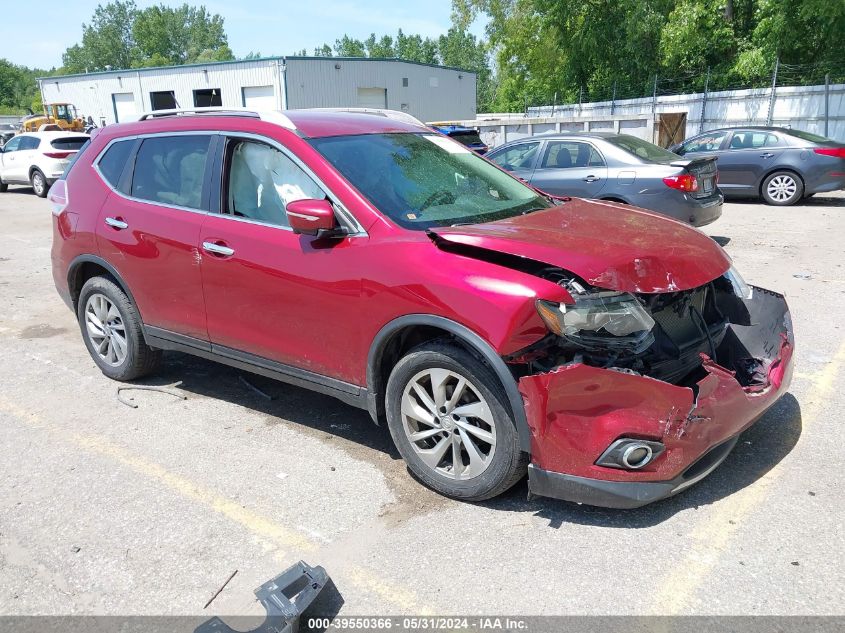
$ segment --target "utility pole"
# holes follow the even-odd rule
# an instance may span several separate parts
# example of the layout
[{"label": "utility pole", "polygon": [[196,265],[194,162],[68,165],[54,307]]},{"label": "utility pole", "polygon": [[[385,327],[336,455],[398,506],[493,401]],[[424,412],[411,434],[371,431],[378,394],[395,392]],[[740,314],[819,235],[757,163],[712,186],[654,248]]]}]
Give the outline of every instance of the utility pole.
[{"label": "utility pole", "polygon": [[558,95],[557,90],[554,94],[552,111],[551,113],[551,117],[554,118],[555,114],[557,98]]},{"label": "utility pole", "polygon": [[583,91],[583,84],[579,89],[579,94],[578,113],[580,117],[582,109]]},{"label": "utility pole", "polygon": [[702,109],[698,133],[700,134],[704,131],[704,127],[706,118],[706,109],[709,85],[710,71],[710,66],[708,66],[705,80],[704,91],[702,101]]},{"label": "utility pole", "polygon": [[777,78],[779,67],[779,57],[777,57],[773,73],[771,90],[768,111],[766,126],[772,126],[773,113],[775,98]]},{"label": "utility pole", "polygon": [[611,104],[611,109],[610,113],[612,117],[613,116],[615,111],[615,105],[617,90],[617,82],[618,81],[614,80]]},{"label": "utility pole", "polygon": [[656,111],[657,92],[658,80],[658,76],[659,75],[655,74],[653,89],[652,113],[653,116]]},{"label": "utility pole", "polygon": [[824,111],[825,115],[824,134],[825,137],[828,137],[829,119],[829,100],[830,78],[830,74],[826,72],[825,79],[825,92]]}]

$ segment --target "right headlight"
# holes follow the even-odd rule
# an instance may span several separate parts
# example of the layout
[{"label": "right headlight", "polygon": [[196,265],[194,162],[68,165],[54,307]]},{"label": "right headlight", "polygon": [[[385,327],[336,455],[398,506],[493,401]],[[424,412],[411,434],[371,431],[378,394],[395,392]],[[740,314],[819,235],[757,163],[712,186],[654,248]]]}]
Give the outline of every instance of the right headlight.
[{"label": "right headlight", "polygon": [[651,316],[634,296],[628,293],[612,292],[595,292],[583,295],[574,295],[575,304],[562,304],[538,299],[536,306],[540,316],[550,331],[575,343],[590,347],[634,347],[638,350],[647,348],[653,340],[651,331],[654,326],[654,321]]}]

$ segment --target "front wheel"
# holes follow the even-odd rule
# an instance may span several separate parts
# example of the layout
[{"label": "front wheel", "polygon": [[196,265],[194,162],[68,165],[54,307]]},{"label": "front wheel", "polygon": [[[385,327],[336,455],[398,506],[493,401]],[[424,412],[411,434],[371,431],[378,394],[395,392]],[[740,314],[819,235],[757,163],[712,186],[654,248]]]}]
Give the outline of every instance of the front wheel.
[{"label": "front wheel", "polygon": [[39,170],[35,169],[32,174],[30,180],[34,192],[37,196],[42,198],[46,197],[49,189],[49,186],[43,173]]},{"label": "front wheel", "polygon": [[493,372],[466,350],[443,342],[434,341],[416,348],[398,362],[392,372],[387,385],[386,406],[389,430],[396,446],[412,473],[425,485],[446,496],[469,501],[479,501],[499,495],[511,487],[525,474],[528,457],[520,448],[518,434],[513,417],[505,405],[506,401],[501,385]]},{"label": "front wheel", "polygon": [[765,179],[762,185],[762,195],[766,203],[775,206],[787,206],[792,205],[802,199],[804,190],[803,184],[800,178],[792,172],[786,171],[779,171],[771,174]]}]

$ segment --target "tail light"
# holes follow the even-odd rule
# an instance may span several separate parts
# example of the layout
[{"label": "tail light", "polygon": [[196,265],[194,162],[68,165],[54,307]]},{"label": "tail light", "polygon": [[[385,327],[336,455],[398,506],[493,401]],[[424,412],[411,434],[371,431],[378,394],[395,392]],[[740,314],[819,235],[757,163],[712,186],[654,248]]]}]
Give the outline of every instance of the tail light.
[{"label": "tail light", "polygon": [[696,177],[691,174],[679,174],[681,175],[670,176],[663,178],[663,182],[669,187],[675,189],[686,192],[694,192],[698,190],[698,182]]},{"label": "tail light", "polygon": [[59,159],[63,159],[75,153],[74,151],[57,151],[53,152],[44,152],[43,155],[50,158]]},{"label": "tail light", "polygon": [[63,178],[55,182],[49,191],[48,199],[52,205],[52,213],[57,216],[58,216],[64,211],[68,204],[68,196],[66,182]]},{"label": "tail light", "polygon": [[814,151],[817,154],[836,157],[839,158],[845,158],[845,146],[840,148],[815,148]]}]

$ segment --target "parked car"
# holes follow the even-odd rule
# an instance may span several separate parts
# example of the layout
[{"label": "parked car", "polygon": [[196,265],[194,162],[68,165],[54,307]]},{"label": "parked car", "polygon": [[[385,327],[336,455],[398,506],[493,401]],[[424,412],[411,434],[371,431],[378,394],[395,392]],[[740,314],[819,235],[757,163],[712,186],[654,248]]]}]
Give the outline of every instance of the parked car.
[{"label": "parked car", "polygon": [[17,133],[17,129],[15,125],[11,124],[0,124],[0,148],[13,137]]},{"label": "parked car", "polygon": [[299,110],[286,113],[172,114],[98,129],[50,194],[54,220],[53,275],[59,294],[74,312],[90,356],[106,376],[126,382],[156,371],[163,350],[179,350],[311,389],[368,410],[374,420],[386,424],[408,467],[422,483],[450,497],[478,501],[504,492],[528,472],[532,493],[600,506],[635,507],[674,494],[706,476],[724,460],[740,434],[785,392],[790,382],[794,341],[788,309],[781,294],[746,286],[720,245],[698,230],[641,209],[578,199],[562,200],[544,196],[456,142],[420,125],[369,114]]},{"label": "parked car", "polygon": [[523,138],[495,148],[486,157],[538,189],[556,195],[598,199],[633,205],[654,211],[697,226],[707,225],[720,218],[723,199],[717,186],[718,174],[716,161],[711,158],[684,159],[658,146],[633,136],[606,132],[570,132]]},{"label": "parked car", "polygon": [[436,125],[432,128],[441,133],[454,139],[480,155],[487,153],[489,147],[481,140],[478,129],[455,125]]},{"label": "parked car", "polygon": [[774,127],[747,127],[743,128],[713,130],[691,138],[671,148],[673,152],[688,157],[717,156],[720,176],[718,185],[726,197],[760,197],[769,205],[787,206],[818,193],[845,189],[845,144],[803,131]]},{"label": "parked car", "polygon": [[0,192],[5,192],[10,184],[29,184],[38,197],[45,197],[53,183],[62,175],[70,160],[84,144],[89,139],[89,135],[79,133],[55,131],[51,132],[24,133],[13,137],[0,150]]}]

